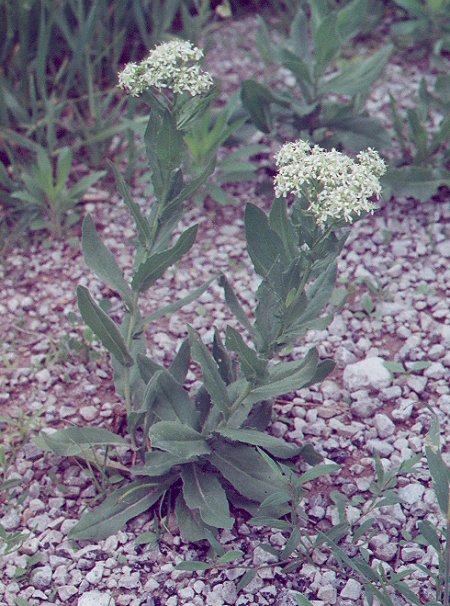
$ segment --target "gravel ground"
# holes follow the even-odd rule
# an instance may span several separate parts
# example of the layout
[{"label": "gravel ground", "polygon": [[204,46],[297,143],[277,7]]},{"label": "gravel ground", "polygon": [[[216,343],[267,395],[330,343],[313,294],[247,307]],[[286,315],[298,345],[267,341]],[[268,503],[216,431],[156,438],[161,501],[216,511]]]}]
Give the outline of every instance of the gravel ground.
[{"label": "gravel ground", "polygon": [[[322,357],[334,357],[338,367],[327,380],[277,403],[278,420],[272,424],[272,433],[298,443],[311,442],[327,459],[342,464],[342,472],[313,485],[304,505],[314,527],[325,530],[338,522],[337,509],[328,495],[338,489],[350,498],[362,496],[361,507],[347,506],[347,517],[354,522],[363,519],[370,483],[374,476],[373,451],[380,457],[384,469],[392,469],[422,450],[433,410],[441,422],[443,450],[449,449],[450,308],[450,209],[444,195],[420,204],[413,200],[392,200],[354,227],[339,263],[339,285],[349,291],[349,301],[327,330],[309,333],[291,355],[299,357],[314,344]],[[43,454],[31,441],[20,447],[7,477],[21,479],[21,498],[3,501],[0,522],[8,530],[30,533],[19,551],[0,559],[0,604],[15,606],[18,595],[32,605],[59,604],[86,606],[153,606],[294,605],[293,591],[304,591],[315,606],[364,604],[359,580],[346,577],[326,551],[318,550],[293,575],[282,575],[277,567],[262,568],[253,581],[238,595],[236,585],[247,567],[271,563],[271,556],[259,547],[264,541],[279,549],[287,540],[282,532],[251,528],[239,516],[234,528],[219,535],[225,549],[241,549],[246,554],[242,568],[191,573],[174,569],[178,561],[205,558],[205,545],[185,545],[169,518],[169,529],[156,547],[136,546],[135,536],[154,527],[148,515],[137,518],[122,532],[96,544],[73,545],[66,537],[81,512],[97,496],[88,473],[74,462]],[[69,325],[67,313],[76,312],[75,285],[86,284],[96,297],[112,295],[85,267],[80,251],[62,242],[52,242],[49,248],[35,242],[27,253],[18,248],[8,256],[0,298],[0,343],[4,366],[1,372],[0,414],[18,416],[18,437],[41,426],[58,427],[90,423],[114,429],[120,420],[121,403],[113,388],[106,354],[85,365],[81,356],[67,354],[63,346],[69,336],[80,339],[82,327]],[[245,252],[242,214],[247,201],[267,207],[267,200],[257,199],[253,185],[238,187],[239,208],[191,208],[184,223],[200,223],[197,244],[175,273],[170,270],[144,302],[149,311],[182,296],[216,272],[225,271],[245,305],[252,301],[257,279],[250,271]],[[397,483],[404,503],[383,508],[377,518],[377,533],[366,546],[373,566],[399,571],[419,563],[436,570],[437,563],[430,550],[419,547],[404,531],[417,536],[417,521],[427,519],[434,525],[442,524],[427,470],[423,462]],[[149,337],[155,358],[168,363],[186,333],[187,321],[200,330],[206,343],[211,339],[213,322],[221,331],[231,319],[218,286],[214,285],[196,303],[184,308],[180,313],[150,328]],[[221,78],[229,91],[238,86],[242,74],[255,75],[255,61],[244,52],[252,49],[252,19],[234,25],[239,54],[227,51],[233,37],[217,35],[209,56],[210,70]],[[107,245],[117,254],[120,265],[130,271],[132,253],[127,241],[134,235],[130,222],[118,197],[93,193],[94,202],[85,203]],[[402,66],[396,56],[387,71],[388,82],[379,86],[370,98],[371,110],[384,114],[389,90],[399,90],[406,101],[420,78],[420,69]],[[433,599],[431,581],[418,569],[412,575],[411,585],[424,601]],[[383,361],[401,361],[407,370],[419,361],[429,363],[421,371],[390,374]],[[374,309],[364,311],[364,297],[370,294]],[[27,569],[27,557],[39,555],[41,560]],[[113,311],[120,310],[119,300],[113,300]],[[365,280],[377,287],[369,293]]]}]

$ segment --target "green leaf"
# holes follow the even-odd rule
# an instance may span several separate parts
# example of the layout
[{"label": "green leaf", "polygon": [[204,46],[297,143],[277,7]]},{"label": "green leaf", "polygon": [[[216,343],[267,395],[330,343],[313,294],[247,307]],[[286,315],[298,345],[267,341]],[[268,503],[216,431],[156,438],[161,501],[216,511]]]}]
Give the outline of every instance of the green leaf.
[{"label": "green leaf", "polygon": [[138,234],[138,238],[141,245],[145,248],[151,241],[151,230],[147,220],[141,211],[139,205],[132,200],[129,190],[122,176],[115,165],[111,162],[107,161],[113,172],[118,191],[130,211],[135,223]]},{"label": "green leaf", "polygon": [[97,541],[105,538],[120,531],[129,520],[149,509],[164,493],[171,484],[171,478],[156,483],[137,481],[128,484],[115,491],[97,508],[83,515],[81,519],[69,533],[69,538],[76,540],[87,540]]},{"label": "green leaf", "polygon": [[412,197],[420,201],[424,202],[430,199],[438,190],[442,186],[450,186],[450,171],[412,166],[397,168],[389,168],[385,175],[381,179],[382,187],[387,189],[390,195],[400,197]]},{"label": "green leaf", "polygon": [[95,272],[99,277],[120,294],[130,310],[133,308],[133,295],[123,276],[122,272],[116,263],[113,255],[103,243],[98,234],[91,216],[87,214],[83,222],[82,231],[82,245],[84,258],[87,266]]},{"label": "green leaf", "polygon": [[158,540],[157,534],[156,533],[151,531],[147,531],[140,534],[136,537],[135,542],[136,545],[153,545],[157,544]]},{"label": "green leaf", "polygon": [[347,150],[355,153],[370,146],[376,149],[384,149],[392,144],[388,131],[384,128],[380,121],[374,118],[361,114],[356,115],[351,115],[323,117],[320,125],[333,133],[325,138],[323,144],[329,147],[332,145],[343,145]]},{"label": "green leaf", "polygon": [[134,362],[127,348],[124,340],[116,324],[110,318],[95,302],[86,287],[79,285],[77,291],[78,306],[83,320],[100,340],[105,347],[123,367],[131,367]]},{"label": "green leaf", "polygon": [[191,509],[198,509],[201,517],[204,522],[212,527],[221,528],[231,528],[235,522],[230,516],[228,501],[225,491],[215,475],[207,472],[195,463],[183,466],[181,470],[181,476],[183,483],[183,494],[186,505]]},{"label": "green leaf", "polygon": [[428,544],[432,546],[439,555],[440,555],[442,547],[440,539],[438,534],[434,526],[427,520],[420,520],[417,524],[421,534]]},{"label": "green leaf", "polygon": [[393,49],[393,45],[386,45],[367,59],[363,59],[359,63],[351,65],[336,76],[329,79],[323,83],[320,88],[322,93],[332,93],[344,95],[353,96],[366,93],[372,85],[380,76],[388,59],[391,54]]},{"label": "green leaf", "polygon": [[320,23],[313,33],[314,44],[315,72],[315,78],[318,79],[325,71],[330,62],[331,62],[338,52],[341,44],[336,29],[336,18],[335,14],[330,14],[321,20]]},{"label": "green leaf", "polygon": [[341,469],[341,466],[337,464],[322,464],[316,466],[309,470],[303,473],[298,479],[300,484],[304,484],[311,481],[323,476],[328,475]]},{"label": "green leaf", "polygon": [[276,232],[270,228],[268,219],[264,212],[253,204],[247,204],[245,211],[245,222],[247,246],[247,250],[254,266],[256,272],[262,276],[267,277],[270,271],[284,251],[283,242]]},{"label": "green leaf", "polygon": [[227,418],[230,402],[226,386],[220,374],[219,370],[215,361],[195,330],[188,326],[188,330],[192,354],[192,358],[200,365],[202,369],[204,385],[209,394],[214,404]]},{"label": "green leaf", "polygon": [[185,541],[194,542],[207,539],[208,528],[201,519],[198,511],[189,509],[186,504],[183,497],[183,493],[180,491],[176,499],[175,506],[175,512],[181,535],[182,535]]},{"label": "green leaf", "polygon": [[178,421],[193,428],[197,426],[197,415],[194,404],[185,389],[176,380],[170,372],[162,368],[153,374],[148,383],[145,390],[143,403],[140,412],[151,413],[155,414],[160,420],[171,421]]},{"label": "green leaf", "polygon": [[218,558],[215,563],[216,566],[221,565],[227,564],[235,561],[241,558],[245,555],[243,551],[239,550],[230,550]]},{"label": "green leaf", "polygon": [[443,515],[447,517],[449,509],[449,493],[450,471],[442,459],[441,453],[426,445],[425,452],[431,476],[433,481],[433,488],[440,508]]},{"label": "green leaf", "polygon": [[218,330],[215,329],[213,341],[212,354],[216,362],[221,376],[226,385],[228,385],[236,380],[235,372],[232,360],[220,337]]},{"label": "green leaf", "polygon": [[185,458],[173,455],[165,451],[152,451],[145,454],[145,463],[140,466],[135,466],[130,469],[131,473],[136,476],[144,476],[155,477],[162,476],[169,472],[174,466],[179,465],[185,462]]},{"label": "green leaf", "polygon": [[296,593],[295,598],[299,606],[313,606],[313,604],[305,597],[301,594],[297,594]]},{"label": "green leaf", "polygon": [[283,485],[263,458],[253,447],[241,445],[222,443],[216,443],[213,447],[213,451],[209,457],[209,460],[233,486],[240,494],[254,501],[260,503],[272,493],[283,488]]},{"label": "green leaf", "polygon": [[149,431],[149,435],[153,447],[158,448],[171,454],[177,457],[182,458],[188,461],[196,457],[203,455],[208,455],[211,451],[207,442],[202,435],[190,427],[187,426],[178,421],[161,421],[154,424]]},{"label": "green leaf", "polygon": [[227,326],[225,344],[228,349],[237,353],[239,358],[241,369],[247,381],[252,382],[256,381],[259,382],[263,381],[267,374],[267,360],[264,360],[258,357],[257,353],[245,343],[239,332],[230,326]]},{"label": "green leaf", "polygon": [[70,427],[51,433],[41,432],[39,436],[35,438],[35,443],[41,448],[46,451],[51,451],[61,456],[73,456],[82,455],[88,449],[95,447],[113,446],[130,447],[130,444],[120,436],[105,429],[86,426],[88,427]]},{"label": "green leaf", "polygon": [[176,381],[181,385],[185,382],[186,376],[188,372],[191,359],[190,352],[191,354],[189,340],[186,338],[182,343],[177,352],[170,366],[169,371]]},{"label": "green leaf", "polygon": [[237,592],[238,592],[245,588],[253,579],[256,575],[257,574],[257,570],[253,568],[248,568],[245,572],[243,576],[241,578],[237,586]]},{"label": "green leaf", "polygon": [[189,251],[195,240],[198,226],[192,226],[183,232],[175,245],[171,248],[162,252],[153,254],[145,261],[141,263],[132,280],[132,289],[139,292],[144,292],[151,286],[162,276],[167,269],[181,259],[181,257]]},{"label": "green leaf", "polygon": [[286,200],[282,198],[276,198],[273,203],[269,216],[269,224],[272,230],[277,232],[287,251],[288,257],[292,260],[297,257],[298,253],[297,242],[297,236],[294,227],[288,217]]},{"label": "green leaf", "polygon": [[217,429],[216,433],[229,440],[235,441],[255,446],[259,446],[271,453],[275,457],[283,459],[291,458],[301,454],[302,448],[289,444],[283,440],[257,430],[240,428],[235,429],[226,427]]},{"label": "green leaf", "polygon": [[266,87],[253,80],[245,80],[241,86],[241,98],[243,106],[249,114],[252,121],[259,130],[267,134],[271,132],[273,127],[273,122],[270,108],[270,104],[276,100],[271,91]]},{"label": "green leaf", "polygon": [[184,561],[177,564],[175,568],[178,570],[191,571],[189,572],[199,571],[203,571],[208,570],[214,567],[214,565],[206,563],[201,561],[195,560],[191,560],[189,561]]},{"label": "green leaf", "polygon": [[223,287],[226,302],[230,310],[236,318],[241,324],[249,333],[253,338],[255,334],[254,330],[245,312],[239,302],[232,288],[227,279],[223,274],[219,280],[219,285]]},{"label": "green leaf", "polygon": [[181,299],[173,303],[171,303],[163,307],[142,319],[141,324],[145,326],[150,323],[160,319],[160,318],[173,313],[197,299],[209,286],[213,281],[217,279],[215,275],[202,285]]},{"label": "green leaf", "polygon": [[[294,363],[283,363],[278,365],[273,370],[269,371],[269,376],[265,384],[254,388],[247,397],[245,401],[256,402],[263,400],[271,399],[300,389],[310,382],[313,378],[317,368],[318,356],[316,349],[311,349],[302,361]],[[282,369],[286,369],[284,373]]]}]

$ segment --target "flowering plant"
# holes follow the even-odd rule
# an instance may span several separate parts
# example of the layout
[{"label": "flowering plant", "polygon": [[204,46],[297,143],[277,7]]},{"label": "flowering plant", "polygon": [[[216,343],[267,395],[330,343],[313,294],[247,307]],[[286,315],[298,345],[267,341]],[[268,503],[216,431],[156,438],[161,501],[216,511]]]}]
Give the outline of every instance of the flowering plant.
[{"label": "flowering plant", "polygon": [[[336,231],[342,219],[354,221],[369,207],[368,195],[378,192],[376,176],[383,168],[372,150],[360,155],[358,165],[334,151],[335,161],[328,170],[320,163],[324,153],[301,142],[286,145],[277,156],[279,170],[275,183],[278,195],[296,194],[290,208],[282,196],[275,199],[268,215],[252,203],[245,208],[245,227],[248,253],[260,281],[252,314],[246,313],[226,276],[220,278],[227,304],[243,331],[228,325],[223,336],[216,328],[211,349],[194,329],[187,326],[187,337],[166,369],[147,354],[145,326],[197,297],[208,285],[144,318],[139,309],[139,297],[193,246],[197,226],[188,227],[172,245],[173,233],[182,215],[183,204],[207,178],[209,170],[189,184],[183,178],[184,136],[194,115],[210,101],[209,78],[196,69],[187,73],[199,75],[198,86],[182,75],[169,78],[167,48],[173,49],[173,64],[183,71],[186,63],[201,56],[191,45],[175,44],[149,55],[160,58],[160,74],[133,67],[122,71],[121,82],[133,92],[141,91],[152,106],[145,139],[156,199],[147,217],[133,201],[123,181],[115,170],[118,187],[135,222],[138,236],[134,275],[128,284],[110,251],[104,246],[89,216],[84,220],[82,245],[87,265],[115,290],[122,299],[124,311],[121,324],[117,324],[97,304],[84,286],[78,286],[78,303],[82,317],[111,354],[116,389],[124,398],[127,415],[129,439],[96,427],[70,428],[40,435],[39,444],[45,449],[94,461],[99,448],[127,447],[135,464],[127,466],[106,452],[104,466],[122,474],[123,480],[100,506],[84,515],[71,532],[72,539],[101,538],[118,531],[128,521],[170,494],[181,533],[186,540],[213,539],[217,529],[233,527],[230,504],[256,515],[277,518],[289,511],[291,491],[275,462],[281,461],[285,468],[295,470],[295,459],[300,456],[313,465],[322,459],[309,445],[295,445],[268,434],[275,398],[324,379],[334,367],[332,360],[320,360],[317,350],[312,347],[301,360],[280,361],[278,354],[311,329],[327,327],[333,314],[323,315],[335,285],[336,261],[346,236]],[[184,386],[191,359],[201,367],[203,383],[194,394]],[[337,469],[336,464],[316,467],[314,478]],[[357,184],[345,198],[340,190],[354,179]],[[329,204],[319,215],[319,205]],[[308,167],[300,158],[310,158]]]}]

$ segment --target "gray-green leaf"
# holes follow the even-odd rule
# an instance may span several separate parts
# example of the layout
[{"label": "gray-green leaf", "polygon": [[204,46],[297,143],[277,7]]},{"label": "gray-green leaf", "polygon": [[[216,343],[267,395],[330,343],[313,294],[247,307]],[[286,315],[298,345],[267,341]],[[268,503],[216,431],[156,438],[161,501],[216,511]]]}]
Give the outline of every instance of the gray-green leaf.
[{"label": "gray-green leaf", "polygon": [[82,228],[82,245],[84,257],[87,266],[91,269],[112,288],[120,294],[127,305],[131,309],[133,304],[132,299],[133,295],[123,276],[122,272],[116,263],[113,255],[101,240],[98,234],[93,221],[90,215],[86,215]]},{"label": "gray-green leaf", "polygon": [[130,447],[129,443],[125,441],[122,437],[103,428],[91,427],[70,427],[51,433],[41,432],[39,436],[35,439],[35,443],[41,448],[46,451],[52,451],[61,456],[76,456],[84,453],[88,449],[97,447],[112,446],[122,446]]},{"label": "gray-green leaf", "polygon": [[84,515],[75,527],[70,531],[69,538],[76,540],[82,540],[87,539],[96,541],[106,538],[122,529],[129,520],[149,509],[162,495],[171,483],[171,478],[164,481],[152,482],[137,481],[128,484],[113,492],[100,506]]},{"label": "gray-green leaf", "polygon": [[218,528],[232,528],[234,521],[230,516],[228,501],[224,490],[217,477],[213,474],[205,472],[198,464],[193,463],[189,465],[184,465],[181,471],[181,475],[183,482],[183,495],[187,506],[191,509],[198,509],[201,517],[204,522],[209,525]]},{"label": "gray-green leaf", "polygon": [[211,452],[207,442],[200,433],[178,421],[160,421],[152,426],[149,432],[149,436],[153,447],[158,448],[175,456],[189,461],[196,457],[203,455],[207,455]]},{"label": "gray-green leaf", "polygon": [[174,246],[167,250],[152,255],[140,265],[133,278],[132,283],[132,287],[135,291],[144,292],[160,278],[168,268],[180,260],[183,255],[189,251],[195,241],[197,230],[197,226],[193,226],[184,231]]},{"label": "gray-green leaf", "polygon": [[83,319],[106,348],[116,359],[122,366],[131,367],[134,362],[127,348],[124,340],[117,326],[111,319],[95,302],[92,298],[87,288],[80,285],[77,289],[78,306]]}]

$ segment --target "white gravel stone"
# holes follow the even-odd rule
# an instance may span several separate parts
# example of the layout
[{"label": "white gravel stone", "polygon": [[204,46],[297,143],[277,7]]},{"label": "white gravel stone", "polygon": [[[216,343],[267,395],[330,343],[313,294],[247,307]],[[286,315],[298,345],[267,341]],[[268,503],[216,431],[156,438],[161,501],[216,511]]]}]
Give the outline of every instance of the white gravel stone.
[{"label": "white gravel stone", "polygon": [[103,563],[99,562],[94,566],[94,568],[93,569],[89,571],[86,575],[86,580],[92,585],[97,585],[101,580],[103,576],[105,567]]},{"label": "white gravel stone", "polygon": [[415,482],[406,485],[398,489],[398,493],[401,499],[406,503],[410,505],[420,502],[425,491],[425,487],[419,483]]},{"label": "white gravel stone", "polygon": [[[58,588],[58,595],[64,604],[66,602],[79,591],[77,589],[74,585],[63,585]],[[78,604],[80,603],[79,601]]]},{"label": "white gravel stone", "polygon": [[80,408],[79,413],[80,415],[85,421],[90,422],[96,419],[99,415],[99,411],[97,407],[93,406],[84,406]]},{"label": "white gravel stone", "polygon": [[52,584],[52,580],[53,572],[50,566],[42,566],[34,570],[31,576],[31,581],[32,585],[38,589],[44,590],[49,588]]},{"label": "white gravel stone", "polygon": [[367,441],[367,448],[376,455],[383,457],[387,457],[394,451],[394,447],[390,444],[381,439],[371,439]]},{"label": "white gravel stone", "polygon": [[317,594],[320,599],[327,604],[335,604],[337,599],[337,592],[336,588],[331,585],[325,585],[319,588]]},{"label": "white gravel stone", "polygon": [[429,367],[424,371],[424,375],[429,378],[434,379],[439,379],[448,378],[448,372],[445,368],[441,362],[435,362]]},{"label": "white gravel stone", "polygon": [[357,580],[350,578],[345,585],[340,593],[340,597],[351,600],[357,600],[360,598],[362,586]]},{"label": "white gravel stone", "polygon": [[426,387],[428,382],[428,377],[416,375],[412,375],[407,378],[406,384],[407,382],[408,387],[418,394],[423,393]]},{"label": "white gravel stone", "polygon": [[450,239],[447,239],[437,244],[436,247],[437,252],[441,255],[448,258],[450,257]]},{"label": "white gravel stone", "polygon": [[352,390],[360,389],[366,387],[372,387],[379,390],[388,387],[392,381],[391,374],[384,365],[383,358],[375,357],[367,358],[361,361],[346,366],[344,370],[343,377],[344,383],[347,389]]},{"label": "white gravel stone", "polygon": [[392,421],[385,413],[380,413],[375,415],[374,421],[374,425],[380,438],[386,438],[392,435],[395,431],[395,425]]},{"label": "white gravel stone", "polygon": [[77,606],[115,606],[115,599],[108,593],[97,590],[93,590],[82,594],[79,599]]}]

